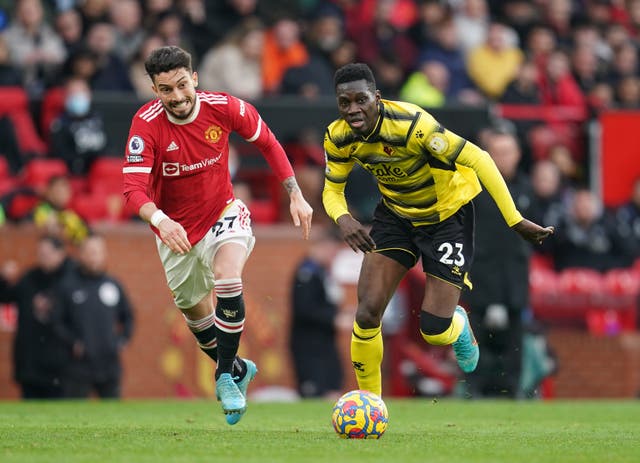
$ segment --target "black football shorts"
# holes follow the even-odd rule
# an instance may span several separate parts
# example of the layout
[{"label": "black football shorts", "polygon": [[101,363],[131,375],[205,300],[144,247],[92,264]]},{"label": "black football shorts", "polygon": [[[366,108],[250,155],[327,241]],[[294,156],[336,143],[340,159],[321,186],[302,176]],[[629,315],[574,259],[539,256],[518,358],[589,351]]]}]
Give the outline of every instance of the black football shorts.
[{"label": "black football shorts", "polygon": [[421,257],[423,269],[427,274],[448,282],[460,288],[471,286],[467,275],[472,263],[474,251],[474,208],[472,202],[467,203],[454,214],[440,223],[429,225],[415,226],[407,219],[399,217],[390,210],[384,203],[380,202],[376,208],[370,234],[376,245],[376,251],[399,262],[407,268],[412,268]]}]

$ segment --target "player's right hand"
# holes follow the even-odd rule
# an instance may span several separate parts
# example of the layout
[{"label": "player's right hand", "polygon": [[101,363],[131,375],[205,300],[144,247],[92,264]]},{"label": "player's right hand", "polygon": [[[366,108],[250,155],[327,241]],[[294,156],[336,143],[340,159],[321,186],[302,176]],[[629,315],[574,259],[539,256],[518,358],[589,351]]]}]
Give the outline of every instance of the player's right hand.
[{"label": "player's right hand", "polygon": [[345,242],[356,252],[359,250],[365,253],[371,252],[376,248],[375,243],[363,225],[349,214],[344,214],[338,218],[336,222],[340,229]]},{"label": "player's right hand", "polygon": [[190,251],[191,245],[188,239],[187,234],[183,227],[178,223],[169,218],[164,218],[158,225],[158,229],[160,233],[160,236],[164,244],[168,246],[174,253],[182,255]]}]

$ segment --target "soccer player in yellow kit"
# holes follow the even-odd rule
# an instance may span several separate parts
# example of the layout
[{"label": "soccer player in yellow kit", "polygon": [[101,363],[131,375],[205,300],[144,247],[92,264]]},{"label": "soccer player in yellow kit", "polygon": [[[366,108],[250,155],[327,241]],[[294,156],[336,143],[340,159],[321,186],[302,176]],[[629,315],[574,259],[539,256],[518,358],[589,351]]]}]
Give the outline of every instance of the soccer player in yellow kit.
[{"label": "soccer player in yellow kit", "polygon": [[[359,388],[381,395],[381,365],[383,354],[381,320],[384,310],[402,278],[421,259],[427,278],[420,320],[420,332],[427,343],[435,345],[452,345],[459,365],[464,372],[472,372],[477,366],[479,351],[466,312],[458,303],[462,289],[471,285],[467,277],[473,255],[474,213],[472,200],[481,190],[481,183],[492,196],[508,225],[525,239],[537,244],[553,233],[553,227],[542,227],[522,217],[516,208],[504,181],[488,153],[443,127],[427,112],[412,103],[382,100],[370,68],[364,63],[350,63],[335,71],[334,84],[340,118],[328,126],[324,141],[326,168],[323,201],[327,214],[338,224],[345,240],[353,250],[365,252],[357,288],[358,302],[351,342],[351,356]],[[371,173],[376,179],[382,198],[375,211],[370,232],[349,213],[344,193],[348,175],[356,162]]]}]

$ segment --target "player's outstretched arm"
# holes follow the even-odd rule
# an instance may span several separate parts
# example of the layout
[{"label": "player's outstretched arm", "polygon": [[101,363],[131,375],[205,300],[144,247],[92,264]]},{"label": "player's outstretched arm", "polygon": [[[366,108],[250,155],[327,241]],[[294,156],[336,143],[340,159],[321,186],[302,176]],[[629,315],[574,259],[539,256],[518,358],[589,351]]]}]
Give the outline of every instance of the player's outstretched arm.
[{"label": "player's outstretched arm", "polygon": [[158,229],[162,241],[166,245],[176,254],[184,254],[190,251],[191,245],[188,239],[187,234],[182,225],[168,217],[164,212],[156,207],[154,203],[148,202],[140,208],[139,214],[142,219],[150,223]]},{"label": "player's outstretched arm", "polygon": [[360,250],[365,253],[369,252],[375,249],[375,243],[363,225],[349,214],[344,214],[338,218],[336,222],[340,229],[344,239],[351,248],[356,252]]},{"label": "player's outstretched arm", "polygon": [[290,198],[290,212],[295,226],[298,227],[302,226],[303,237],[305,240],[309,238],[310,234],[313,211],[312,207],[307,202],[304,198],[300,189],[294,176],[286,178],[283,182],[283,185],[288,193]]},{"label": "player's outstretched arm", "polygon": [[543,240],[547,238],[554,233],[554,226],[543,227],[526,219],[524,219],[512,226],[512,229],[522,236],[526,240],[534,244],[542,244]]}]

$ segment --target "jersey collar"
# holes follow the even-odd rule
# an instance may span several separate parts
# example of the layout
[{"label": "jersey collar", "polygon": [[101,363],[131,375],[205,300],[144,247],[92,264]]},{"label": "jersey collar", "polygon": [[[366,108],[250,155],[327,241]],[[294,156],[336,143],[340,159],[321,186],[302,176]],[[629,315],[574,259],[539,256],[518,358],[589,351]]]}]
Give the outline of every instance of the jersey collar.
[{"label": "jersey collar", "polygon": [[190,116],[186,119],[178,119],[172,116],[169,112],[165,111],[167,115],[169,121],[177,125],[184,125],[193,122],[197,117],[200,110],[200,98],[197,92],[195,95],[195,100],[194,109]]}]

